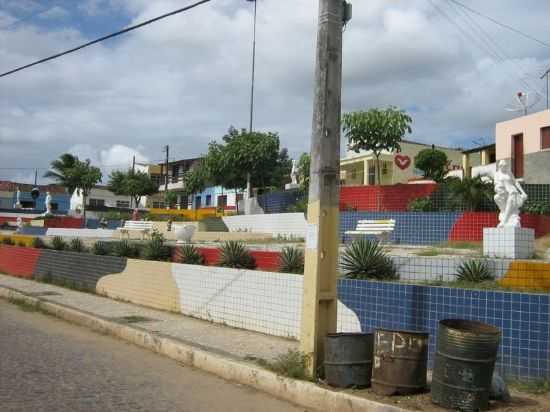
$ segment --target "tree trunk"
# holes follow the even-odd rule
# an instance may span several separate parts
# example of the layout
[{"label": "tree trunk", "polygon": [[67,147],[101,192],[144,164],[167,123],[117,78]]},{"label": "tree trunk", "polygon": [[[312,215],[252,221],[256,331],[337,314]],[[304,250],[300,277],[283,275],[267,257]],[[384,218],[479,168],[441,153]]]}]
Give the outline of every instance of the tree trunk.
[{"label": "tree trunk", "polygon": [[376,161],[376,169],[377,175],[378,185],[381,185],[381,175],[380,164],[380,160],[379,153],[377,156],[375,153]]}]

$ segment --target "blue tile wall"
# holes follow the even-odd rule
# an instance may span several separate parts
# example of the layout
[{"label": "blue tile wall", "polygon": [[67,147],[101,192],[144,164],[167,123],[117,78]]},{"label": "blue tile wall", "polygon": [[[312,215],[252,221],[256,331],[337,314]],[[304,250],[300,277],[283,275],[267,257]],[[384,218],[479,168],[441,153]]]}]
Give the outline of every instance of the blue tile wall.
[{"label": "blue tile wall", "polygon": [[454,225],[463,213],[457,212],[438,212],[434,213],[412,212],[341,212],[340,217],[340,239],[347,243],[350,239],[349,235],[345,235],[345,232],[355,230],[358,220],[370,219],[374,220],[387,219],[396,219],[396,226],[394,231],[390,237],[390,241],[394,243],[413,244],[433,244],[447,241],[450,232]]},{"label": "blue tile wall", "polygon": [[550,379],[550,295],[438,287],[371,281],[340,279],[338,285],[339,299],[358,316],[363,332],[371,331],[376,328],[387,328],[426,331],[430,333],[429,348],[429,366],[433,366],[438,322],[443,319],[454,318],[476,320],[494,325],[500,329],[502,334],[497,363],[497,370],[504,376],[522,379]]},{"label": "blue tile wall", "polygon": [[276,213],[283,213],[287,212],[289,207],[295,205],[300,199],[304,195],[298,190],[287,190],[289,191],[279,192],[266,193],[258,196],[258,202],[263,209],[265,213],[273,214]]},{"label": "blue tile wall", "polygon": [[[70,208],[70,196],[65,193],[56,193],[52,195],[52,202],[57,203],[58,207],[55,213],[66,213]],[[45,201],[46,193],[41,191],[40,195],[36,201],[37,211],[45,211]],[[31,201],[33,200],[29,192],[22,192],[20,196],[20,201]],[[12,201],[12,207],[16,200],[16,195],[14,194]]]},{"label": "blue tile wall", "polygon": [[[100,219],[92,219],[88,218],[86,221],[86,227],[89,229],[99,229],[100,227]],[[122,226],[122,221],[120,220],[108,220],[107,224],[108,223],[106,228],[109,229],[113,230],[118,228]]]}]

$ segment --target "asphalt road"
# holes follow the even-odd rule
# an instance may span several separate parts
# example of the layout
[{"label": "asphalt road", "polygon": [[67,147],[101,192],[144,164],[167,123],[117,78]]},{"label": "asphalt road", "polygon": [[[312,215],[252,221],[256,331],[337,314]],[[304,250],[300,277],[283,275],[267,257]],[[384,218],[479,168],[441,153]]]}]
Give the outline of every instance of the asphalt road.
[{"label": "asphalt road", "polygon": [[238,412],[254,411],[269,412],[300,411],[304,410],[249,388],[228,382],[214,376],[195,369],[183,366],[173,361],[108,336],[104,336],[36,312],[28,312],[0,299],[0,411],[38,411],[51,412],[64,411],[101,412],[112,411],[123,412],[127,411]]}]

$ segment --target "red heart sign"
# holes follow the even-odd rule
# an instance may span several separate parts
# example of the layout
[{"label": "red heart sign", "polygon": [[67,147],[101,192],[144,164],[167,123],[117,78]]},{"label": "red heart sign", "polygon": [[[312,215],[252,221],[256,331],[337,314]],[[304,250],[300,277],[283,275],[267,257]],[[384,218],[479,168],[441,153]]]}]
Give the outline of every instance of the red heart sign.
[{"label": "red heart sign", "polygon": [[408,156],[398,154],[397,156],[396,154],[394,161],[397,166],[402,170],[406,169],[410,166],[411,162],[411,158]]}]

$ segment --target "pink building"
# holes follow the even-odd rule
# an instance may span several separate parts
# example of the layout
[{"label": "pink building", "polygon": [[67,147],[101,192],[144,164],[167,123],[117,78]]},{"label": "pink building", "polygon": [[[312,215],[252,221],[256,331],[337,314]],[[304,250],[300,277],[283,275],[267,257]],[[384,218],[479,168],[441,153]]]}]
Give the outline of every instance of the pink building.
[{"label": "pink building", "polygon": [[524,183],[535,184],[550,184],[550,110],[546,110],[496,124],[496,160],[507,159],[511,160],[512,169],[516,177],[523,179]]}]

